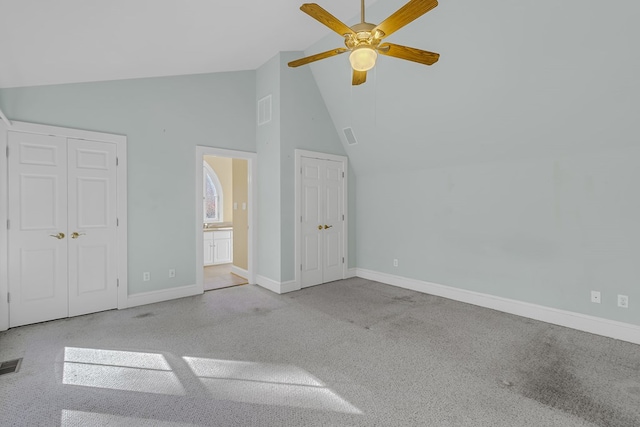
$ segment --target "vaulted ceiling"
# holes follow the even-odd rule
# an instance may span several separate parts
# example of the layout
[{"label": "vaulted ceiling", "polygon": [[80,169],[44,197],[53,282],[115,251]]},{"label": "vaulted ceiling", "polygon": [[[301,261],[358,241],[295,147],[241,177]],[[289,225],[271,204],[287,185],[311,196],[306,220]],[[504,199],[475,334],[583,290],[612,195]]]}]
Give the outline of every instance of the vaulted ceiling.
[{"label": "vaulted ceiling", "polygon": [[[256,69],[279,51],[303,50],[331,32],[298,9],[304,0],[248,0],[238,1],[184,0],[0,0],[0,88],[147,77]],[[359,15],[359,0],[322,0],[320,4],[345,22]],[[369,0],[367,6],[377,1]]]}]

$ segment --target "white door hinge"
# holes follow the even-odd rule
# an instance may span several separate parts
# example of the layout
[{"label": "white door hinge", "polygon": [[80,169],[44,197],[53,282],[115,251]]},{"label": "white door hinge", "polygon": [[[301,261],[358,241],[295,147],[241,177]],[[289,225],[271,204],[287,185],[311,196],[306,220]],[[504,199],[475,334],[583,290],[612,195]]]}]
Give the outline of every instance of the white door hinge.
[{"label": "white door hinge", "polygon": [[11,220],[7,219],[7,229],[10,229],[10,221]]},{"label": "white door hinge", "polygon": [[8,291],[7,296],[7,303],[10,303],[10,294]]},{"label": "white door hinge", "polygon": [[344,265],[345,260],[344,256],[343,258],[342,256],[342,262]]},{"label": "white door hinge", "polygon": [[119,226],[119,218],[116,218],[116,226]]},{"label": "white door hinge", "polygon": [[117,279],[117,287],[119,287],[119,279]]},{"label": "white door hinge", "polygon": [[116,158],[116,166],[120,165],[119,164],[119,160],[117,156]]},{"label": "white door hinge", "polygon": [[300,267],[300,271],[302,271],[303,266],[301,263]]},{"label": "white door hinge", "polygon": [[7,145],[6,150],[6,157],[10,156],[9,155],[9,148]]},{"label": "white door hinge", "polygon": [[342,176],[344,179],[345,175],[344,172],[342,172]]}]

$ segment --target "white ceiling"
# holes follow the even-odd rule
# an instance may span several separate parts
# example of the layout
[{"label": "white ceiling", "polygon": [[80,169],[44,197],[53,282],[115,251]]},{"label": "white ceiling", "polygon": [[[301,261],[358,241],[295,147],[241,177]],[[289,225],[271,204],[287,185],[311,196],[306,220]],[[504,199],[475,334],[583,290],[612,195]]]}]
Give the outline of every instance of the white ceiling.
[{"label": "white ceiling", "polygon": [[[0,0],[0,88],[52,84],[256,69],[278,52],[303,50],[331,31],[299,10],[303,0],[245,0],[241,1],[183,0]],[[361,3],[357,0],[318,0],[320,5],[345,22],[359,15]],[[368,0],[367,5],[377,2]]]}]

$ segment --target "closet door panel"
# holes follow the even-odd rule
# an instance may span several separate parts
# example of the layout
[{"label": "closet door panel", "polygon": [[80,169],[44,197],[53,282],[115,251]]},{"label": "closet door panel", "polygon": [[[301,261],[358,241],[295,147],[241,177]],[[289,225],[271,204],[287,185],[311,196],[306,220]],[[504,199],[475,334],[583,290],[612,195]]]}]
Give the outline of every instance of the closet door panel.
[{"label": "closet door panel", "polygon": [[116,261],[117,241],[116,148],[115,144],[91,141],[68,139],[69,166],[68,170],[69,180],[68,202],[70,207],[68,218],[69,240],[69,315],[73,316],[117,308],[117,266]]},{"label": "closet door panel", "polygon": [[66,142],[64,138],[18,132],[8,132],[9,151],[8,164],[9,216],[10,224],[8,232],[9,272],[9,327],[68,317],[67,235],[67,165]]}]

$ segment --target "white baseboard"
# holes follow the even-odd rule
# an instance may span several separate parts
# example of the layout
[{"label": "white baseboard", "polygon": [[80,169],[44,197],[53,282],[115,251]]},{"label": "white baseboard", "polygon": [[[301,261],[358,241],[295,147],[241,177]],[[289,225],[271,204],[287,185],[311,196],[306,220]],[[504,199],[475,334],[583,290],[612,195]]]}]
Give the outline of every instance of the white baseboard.
[{"label": "white baseboard", "polygon": [[355,268],[349,268],[347,271],[345,279],[356,277],[357,277],[357,269]]},{"label": "white baseboard", "polygon": [[284,282],[278,282],[264,276],[259,275],[255,278],[257,279],[257,284],[275,293],[281,294],[290,292],[301,289],[298,285],[295,280]]},{"label": "white baseboard", "polygon": [[129,295],[127,301],[127,306],[131,307],[149,304],[202,294],[204,289],[196,285],[185,286],[155,291],[153,291],[140,293]]},{"label": "white baseboard", "polygon": [[232,265],[231,269],[231,273],[238,276],[248,280],[249,276],[249,274],[247,270],[239,268],[234,265]]},{"label": "white baseboard", "polygon": [[640,344],[640,326],[543,306],[452,287],[359,268],[355,270],[358,277],[412,290],[500,311],[553,324],[633,343]]},{"label": "white baseboard", "polygon": [[275,293],[281,294],[280,293],[280,282],[275,281],[266,277],[259,275],[257,275],[256,280],[257,284]]},{"label": "white baseboard", "polygon": [[292,281],[282,282],[280,286],[281,292],[279,293],[286,293],[296,291],[301,289],[300,287],[295,280],[290,280]]}]

